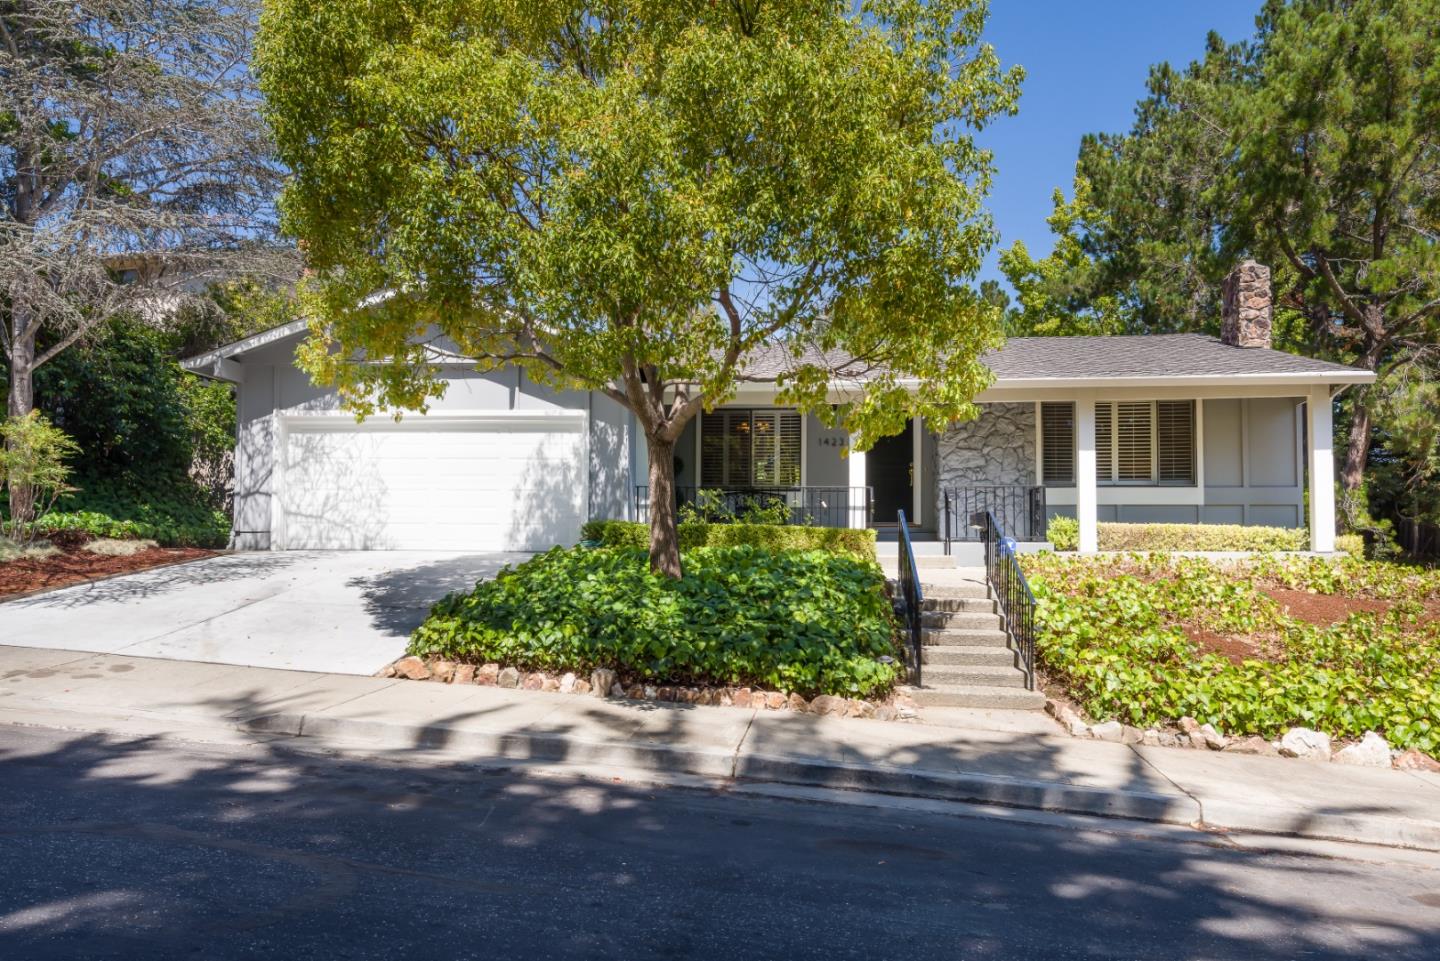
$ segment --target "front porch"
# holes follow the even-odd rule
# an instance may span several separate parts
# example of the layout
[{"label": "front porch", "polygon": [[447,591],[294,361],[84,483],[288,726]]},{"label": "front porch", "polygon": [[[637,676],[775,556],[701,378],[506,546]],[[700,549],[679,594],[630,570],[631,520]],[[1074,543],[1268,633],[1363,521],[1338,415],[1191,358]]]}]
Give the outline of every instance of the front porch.
[{"label": "front porch", "polygon": [[[1311,549],[1325,554],[1335,550],[1330,388],[1247,384],[1188,386],[1157,385],[1100,390],[1077,387],[990,389],[981,396],[979,417],[935,431],[918,419],[866,452],[854,451],[848,434],[792,409],[763,405],[723,407],[697,418],[682,435],[675,459],[677,500],[698,513],[723,520],[768,510],[784,523],[877,529],[887,541],[902,510],[917,541],[950,543],[974,540],[973,516],[990,511],[1010,537],[1022,542],[1042,542],[1051,518],[1065,515],[1078,521],[1080,552],[1098,550],[1098,528],[1102,522],[1224,524],[1308,529]],[[648,518],[648,487],[633,487],[632,517]]]}]

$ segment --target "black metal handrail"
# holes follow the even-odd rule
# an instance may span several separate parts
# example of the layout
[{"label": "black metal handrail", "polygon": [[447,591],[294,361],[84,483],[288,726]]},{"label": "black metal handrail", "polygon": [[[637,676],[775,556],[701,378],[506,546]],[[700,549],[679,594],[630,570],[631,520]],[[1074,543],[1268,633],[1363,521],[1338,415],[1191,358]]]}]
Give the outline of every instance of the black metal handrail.
[{"label": "black metal handrail", "polygon": [[[715,523],[741,520],[757,511],[783,514],[786,524],[843,528],[868,526],[872,518],[873,489],[868,487],[806,486],[732,486],[676,485],[677,507],[691,506],[700,517]],[[634,495],[635,519],[648,522],[650,506],[649,486],[637,484]]]},{"label": "black metal handrail", "polygon": [[1021,541],[1043,541],[1047,523],[1045,487],[1041,486],[983,485],[945,488],[941,491],[944,550],[948,556],[953,541],[974,542],[982,539],[982,530],[972,522],[978,515],[986,512],[993,513],[1007,531]]},{"label": "black metal handrail", "polygon": [[1018,561],[1015,540],[1007,536],[993,513],[987,511],[973,519],[983,532],[987,581],[1000,609],[1004,627],[1026,679],[1027,690],[1035,690],[1035,599]]},{"label": "black metal handrail", "polygon": [[898,532],[898,584],[901,612],[907,633],[907,657],[911,683],[917,687],[922,685],[923,617],[923,595],[909,530],[904,511],[897,512]]}]

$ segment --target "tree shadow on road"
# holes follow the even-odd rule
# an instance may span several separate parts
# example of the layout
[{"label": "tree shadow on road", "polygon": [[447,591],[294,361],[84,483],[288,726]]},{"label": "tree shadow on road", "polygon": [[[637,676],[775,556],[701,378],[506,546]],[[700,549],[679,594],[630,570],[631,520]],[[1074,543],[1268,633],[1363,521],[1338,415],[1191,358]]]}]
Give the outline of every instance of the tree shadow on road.
[{"label": "tree shadow on road", "polygon": [[[0,754],[0,956],[27,959],[97,957],[132,958],[509,957],[704,958],[733,954],[793,958],[992,958],[1431,959],[1440,951],[1440,910],[1424,899],[1440,892],[1440,872],[1307,857],[1265,855],[1212,844],[1138,840],[1129,821],[1101,830],[1053,827],[1001,810],[990,819],[734,796],[727,791],[647,787],[620,779],[579,781],[502,772],[430,756],[427,765],[396,763],[461,743],[432,733],[420,747],[393,745],[389,757],[343,758],[298,752],[287,738],[202,748],[154,739],[6,729]],[[725,711],[596,708],[592,721],[636,742],[676,735]],[[546,739],[515,739],[503,755],[522,771],[532,760],[586,762],[570,724],[541,718],[519,729]],[[1040,778],[1064,774],[1040,737],[1004,746]],[[941,747],[914,747],[899,763],[940,763]],[[453,729],[475,711],[458,710],[434,731]]]}]

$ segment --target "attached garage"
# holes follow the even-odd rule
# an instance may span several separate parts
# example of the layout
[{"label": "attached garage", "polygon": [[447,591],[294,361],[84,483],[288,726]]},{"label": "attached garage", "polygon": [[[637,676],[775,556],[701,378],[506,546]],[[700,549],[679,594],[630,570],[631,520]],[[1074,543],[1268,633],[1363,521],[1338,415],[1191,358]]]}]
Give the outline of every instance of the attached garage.
[{"label": "attached garage", "polygon": [[587,463],[588,416],[585,411],[505,411],[407,416],[398,422],[382,415],[358,424],[348,414],[282,416],[275,439],[277,468],[271,496],[272,548],[293,549],[534,551],[577,542],[587,512],[589,495]]}]

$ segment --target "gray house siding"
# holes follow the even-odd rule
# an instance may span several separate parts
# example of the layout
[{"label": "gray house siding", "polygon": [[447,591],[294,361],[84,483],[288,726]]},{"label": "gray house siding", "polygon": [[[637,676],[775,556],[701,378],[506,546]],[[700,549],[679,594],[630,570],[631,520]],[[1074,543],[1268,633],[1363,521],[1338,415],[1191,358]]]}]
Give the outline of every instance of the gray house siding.
[{"label": "gray house siding", "polygon": [[[244,360],[244,380],[238,391],[233,547],[242,550],[265,550],[270,548],[277,417],[332,414],[341,409],[336,391],[315,386],[307,374],[294,365],[295,340],[285,340],[254,351]],[[456,366],[442,372],[446,390],[429,404],[433,411],[486,411],[564,409],[589,411],[590,517],[603,518],[628,518],[631,500],[633,419],[627,410],[603,394],[580,391],[557,391],[529,380],[520,369],[512,367],[485,373]],[[406,417],[424,416],[407,412]]]},{"label": "gray house siding", "polygon": [[[1290,527],[1304,526],[1304,440],[1300,398],[1201,400],[1203,503],[1103,503],[1096,507],[1101,522],[1160,523],[1218,523]],[[936,439],[939,488],[974,486],[1032,486],[1037,483],[1035,406],[1034,402],[984,404],[979,418],[942,430]],[[1048,515],[1075,517],[1074,505],[1049,502]],[[1124,491],[1120,487],[1102,486],[1103,491]],[[1151,486],[1137,489],[1152,491],[1165,489]]]}]

